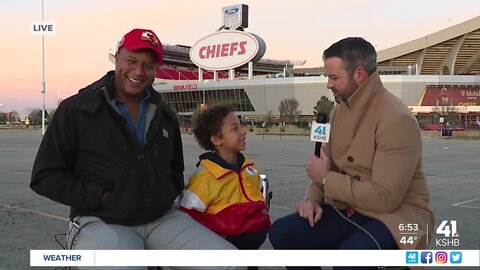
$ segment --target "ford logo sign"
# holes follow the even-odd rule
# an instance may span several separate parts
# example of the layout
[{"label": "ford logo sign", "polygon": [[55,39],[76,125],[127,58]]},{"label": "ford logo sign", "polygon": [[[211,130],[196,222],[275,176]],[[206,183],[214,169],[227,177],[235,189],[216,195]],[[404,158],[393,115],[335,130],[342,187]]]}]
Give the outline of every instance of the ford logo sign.
[{"label": "ford logo sign", "polygon": [[235,8],[232,8],[225,10],[225,14],[230,15],[230,14],[234,14],[234,13],[238,12],[239,9],[237,7],[233,7]]}]

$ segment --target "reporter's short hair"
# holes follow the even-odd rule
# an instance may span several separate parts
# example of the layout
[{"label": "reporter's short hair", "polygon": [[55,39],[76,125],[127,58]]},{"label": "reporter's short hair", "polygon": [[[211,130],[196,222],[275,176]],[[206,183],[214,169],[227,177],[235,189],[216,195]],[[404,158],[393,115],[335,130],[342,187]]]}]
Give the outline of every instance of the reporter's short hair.
[{"label": "reporter's short hair", "polygon": [[377,70],[377,55],[375,49],[371,43],[360,37],[349,37],[341,40],[333,44],[323,52],[323,60],[332,57],[336,57],[340,58],[343,62],[345,70],[351,75],[357,67],[361,67],[365,68],[369,76],[370,75]]}]

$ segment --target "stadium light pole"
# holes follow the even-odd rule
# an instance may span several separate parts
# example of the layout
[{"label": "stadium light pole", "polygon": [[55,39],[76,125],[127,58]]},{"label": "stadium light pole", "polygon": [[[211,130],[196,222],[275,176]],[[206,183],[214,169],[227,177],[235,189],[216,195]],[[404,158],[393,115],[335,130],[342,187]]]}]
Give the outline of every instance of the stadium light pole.
[{"label": "stadium light pole", "polygon": [[55,95],[55,101],[54,108],[56,109],[58,106],[58,100],[57,96],[61,91],[60,90],[56,90]]},{"label": "stadium light pole", "polygon": [[[46,94],[45,85],[45,66],[44,47],[44,38],[45,34],[43,32],[42,35],[42,81],[41,85],[42,89],[41,91],[42,95],[42,135],[46,134],[45,133],[45,92]],[[44,23],[44,0],[42,0],[42,23]]]}]

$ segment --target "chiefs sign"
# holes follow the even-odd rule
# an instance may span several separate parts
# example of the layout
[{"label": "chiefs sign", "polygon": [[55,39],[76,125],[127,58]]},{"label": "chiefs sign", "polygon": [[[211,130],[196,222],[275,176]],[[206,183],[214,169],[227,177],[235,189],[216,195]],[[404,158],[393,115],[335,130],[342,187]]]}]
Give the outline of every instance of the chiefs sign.
[{"label": "chiefs sign", "polygon": [[255,62],[261,59],[264,54],[266,49],[265,42],[259,37],[253,34],[240,31],[221,31],[206,36],[200,39],[190,50],[190,58],[193,63],[202,68],[208,70],[226,70],[242,66],[251,61]]}]

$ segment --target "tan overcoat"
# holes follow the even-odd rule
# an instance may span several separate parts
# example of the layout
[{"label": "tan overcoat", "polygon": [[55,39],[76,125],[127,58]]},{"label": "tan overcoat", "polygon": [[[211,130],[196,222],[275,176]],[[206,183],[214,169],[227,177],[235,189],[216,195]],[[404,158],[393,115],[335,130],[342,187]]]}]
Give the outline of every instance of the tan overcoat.
[{"label": "tan overcoat", "polygon": [[[400,249],[425,249],[430,240],[434,223],[434,216],[429,207],[429,191],[422,167],[422,141],[419,127],[415,118],[403,102],[385,89],[376,71],[356,91],[347,101],[336,105],[330,115],[331,130],[329,143],[325,145],[327,155],[330,157],[332,169],[325,178],[325,185],[312,181],[308,186],[305,199],[310,199],[323,204],[333,202],[338,208],[352,207],[362,214],[382,221],[390,230]],[[405,240],[412,240],[413,244],[400,244],[401,236],[406,236]],[[405,233],[417,233],[416,235]]]}]

